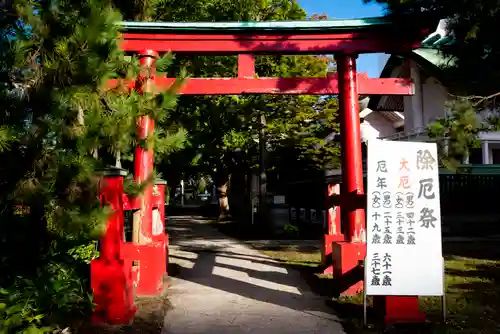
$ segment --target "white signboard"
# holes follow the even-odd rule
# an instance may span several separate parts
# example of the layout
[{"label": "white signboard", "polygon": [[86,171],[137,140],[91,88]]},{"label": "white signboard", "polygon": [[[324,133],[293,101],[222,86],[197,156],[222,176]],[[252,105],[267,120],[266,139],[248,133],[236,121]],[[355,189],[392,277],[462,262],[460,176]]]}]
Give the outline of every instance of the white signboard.
[{"label": "white signboard", "polygon": [[370,140],[368,144],[367,189],[367,252],[365,270],[365,283],[367,295],[426,296],[443,296],[443,270],[440,205],[437,149],[435,143],[406,142],[377,140]]}]

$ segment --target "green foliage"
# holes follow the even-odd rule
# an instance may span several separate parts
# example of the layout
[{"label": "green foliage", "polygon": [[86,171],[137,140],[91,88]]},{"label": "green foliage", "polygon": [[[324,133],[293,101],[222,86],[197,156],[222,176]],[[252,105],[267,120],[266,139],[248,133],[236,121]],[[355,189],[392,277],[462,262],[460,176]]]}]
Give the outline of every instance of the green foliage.
[{"label": "green foliage", "polygon": [[293,224],[289,223],[287,223],[284,227],[284,232],[292,234],[298,234],[300,230],[299,227]]},{"label": "green foliage", "polygon": [[10,146],[10,144],[14,139],[12,134],[8,127],[4,126],[0,127],[0,152],[7,150]]},{"label": "green foliage", "polygon": [[[324,99],[314,96],[253,96],[180,96],[175,113],[176,121],[189,131],[189,139],[185,144],[184,149],[173,154],[161,167],[173,185],[182,178],[186,179],[192,176],[222,174],[227,176],[236,168],[241,169],[258,168],[260,119],[264,117],[266,121],[265,131],[268,142],[268,169],[278,168],[286,158],[302,160],[304,165],[320,168],[337,164],[338,150],[333,143],[322,145],[324,138],[335,129],[336,99],[331,97]],[[297,20],[306,19],[306,14],[296,1],[282,0],[185,0],[148,1],[149,8],[156,8],[150,20],[176,21]],[[333,71],[333,58],[321,56],[257,56],[256,61],[256,74],[261,77],[325,77],[328,71]],[[177,55],[170,76],[179,74],[181,68],[191,75],[197,77],[232,77],[236,76],[237,58],[229,56],[181,56]],[[124,2],[118,6],[130,6]]]},{"label": "green foliage", "polygon": [[479,147],[479,142],[477,138],[479,132],[485,129],[480,121],[470,101],[466,100],[459,100],[448,103],[450,111],[446,117],[438,120],[428,126],[429,136],[439,141],[440,147],[441,163],[450,170],[455,170],[458,165],[464,163],[464,160],[469,156],[471,148]]},{"label": "green foliage", "polygon": [[189,0],[185,1],[177,0],[120,0],[114,2],[115,7],[121,11],[125,19],[129,20],[146,21],[173,21],[177,22],[194,21],[242,21],[259,20],[261,21],[274,20],[299,19],[305,16],[305,12],[300,6],[296,0],[195,0]]},{"label": "green foliage", "polygon": [[[98,255],[95,241],[102,233],[110,212],[108,207],[102,208],[97,193],[101,168],[129,161],[137,144],[136,123],[138,116],[149,114],[163,130],[143,144],[154,143],[157,149],[157,160],[184,146],[186,132],[180,126],[171,126],[170,111],[176,104],[175,88],[162,94],[129,94],[122,82],[138,76],[138,58],[127,56],[118,48],[120,14],[108,0],[64,0],[58,1],[14,0],[3,4],[0,16],[0,120],[0,159],[3,163],[0,167],[0,273],[0,333],[41,333],[59,325],[67,325],[72,321],[86,319],[92,307],[88,274],[90,261]],[[168,54],[158,60],[160,70],[167,70],[173,56]],[[110,79],[117,79],[118,85],[113,90],[106,86]],[[133,190],[140,191],[144,185],[137,185]]]},{"label": "green foliage", "polygon": [[198,182],[198,193],[204,193],[207,187],[207,181],[205,177],[201,177]]},{"label": "green foliage", "polygon": [[92,243],[86,244],[81,245],[71,248],[67,251],[67,254],[73,257],[74,260],[82,262],[88,264],[93,260],[99,257],[99,252],[97,248],[97,243],[98,242],[94,241]]},{"label": "green foliage", "polygon": [[79,317],[84,317],[90,312],[92,305],[86,279],[82,277],[82,271],[76,271],[70,260],[50,262],[43,271],[39,271],[37,277],[29,278],[19,277],[6,289],[0,289],[0,333],[45,333],[52,332],[54,328],[46,325],[60,323],[66,316],[75,319]]}]

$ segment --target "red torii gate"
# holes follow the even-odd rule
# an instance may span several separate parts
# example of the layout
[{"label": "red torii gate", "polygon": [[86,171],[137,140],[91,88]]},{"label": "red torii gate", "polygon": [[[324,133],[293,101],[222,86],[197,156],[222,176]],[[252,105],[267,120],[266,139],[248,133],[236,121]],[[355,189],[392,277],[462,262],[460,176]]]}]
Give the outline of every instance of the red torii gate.
[{"label": "red torii gate", "polygon": [[[373,19],[313,21],[197,23],[123,22],[123,37],[119,44],[124,51],[139,54],[143,68],[139,80],[127,83],[129,88],[145,91],[162,91],[171,87],[176,79],[155,75],[155,57],[161,52],[173,52],[177,54],[206,55],[238,55],[238,72],[236,78],[194,78],[186,79],[179,93],[197,95],[275,94],[339,95],[339,109],[341,138],[342,186],[340,195],[332,199],[341,209],[344,238],[333,242],[333,258],[334,276],[349,275],[365,257],[366,245],[365,209],[366,203],[363,180],[358,95],[413,95],[413,87],[410,79],[395,78],[373,79],[356,71],[356,58],[359,53],[386,53],[403,54],[419,46],[419,41],[428,33],[409,21],[409,27],[395,27],[390,20],[383,18]],[[254,56],[269,54],[335,54],[337,72],[324,78],[256,78]],[[135,202],[141,213],[141,236],[146,243],[162,242],[162,237],[156,239],[152,234],[152,186]],[[149,252],[149,256],[161,254],[152,267],[157,268],[158,273],[150,270],[142,275],[138,284],[139,290],[155,293],[158,289],[166,260],[164,253]],[[149,178],[153,171],[153,151],[137,146],[135,157],[135,178],[139,183]],[[138,132],[143,139],[153,134],[154,121],[147,116],[142,116],[138,121]],[[358,282],[345,289],[344,293],[351,294],[360,290],[363,286]],[[406,301],[408,310],[414,308],[418,299],[398,299],[399,303]],[[131,311],[129,298],[126,302],[116,301],[124,311]],[[116,86],[117,81],[110,81],[109,87]],[[387,297],[387,309],[392,304]]]}]

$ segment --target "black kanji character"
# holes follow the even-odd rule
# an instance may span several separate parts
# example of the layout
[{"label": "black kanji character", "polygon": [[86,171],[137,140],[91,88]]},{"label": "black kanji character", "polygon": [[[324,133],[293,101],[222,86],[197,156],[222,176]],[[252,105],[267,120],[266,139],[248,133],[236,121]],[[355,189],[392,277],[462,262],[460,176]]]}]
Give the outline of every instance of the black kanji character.
[{"label": "black kanji character", "polygon": [[404,207],[404,202],[403,193],[398,192],[397,194],[396,192],[396,199],[395,208],[396,208],[400,209]]},{"label": "black kanji character", "polygon": [[389,253],[385,253],[383,260],[384,262],[388,262],[392,261],[392,257]]},{"label": "black kanji character", "polygon": [[432,155],[429,150],[425,149],[427,150],[419,150],[417,153],[417,169],[422,170],[433,170],[434,166],[433,165],[436,161],[434,157]]},{"label": "black kanji character", "polygon": [[421,227],[427,228],[428,229],[431,225],[434,229],[435,227],[435,226],[434,222],[438,219],[433,216],[433,209],[426,208],[424,207],[420,212],[421,214],[419,222],[422,222]]},{"label": "black kanji character", "polygon": [[406,208],[414,208],[415,203],[414,202],[414,194],[410,192],[406,193],[405,192]]},{"label": "black kanji character", "polygon": [[402,212],[398,212],[396,218],[396,222],[399,226],[400,225],[404,222],[404,217]]},{"label": "black kanji character", "polygon": [[381,201],[380,192],[376,191],[372,193],[372,207],[375,208],[380,208],[381,204]]},{"label": "black kanji character", "polygon": [[388,275],[384,275],[383,279],[382,286],[392,286],[392,278]]},{"label": "black kanji character", "polygon": [[377,180],[377,188],[383,189],[387,188],[387,179],[384,177],[378,177]]},{"label": "black kanji character", "polygon": [[391,193],[387,191],[383,193],[383,207],[386,208],[390,208],[391,206]]},{"label": "black kanji character", "polygon": [[427,199],[434,199],[435,197],[435,192],[433,192],[433,181],[435,181],[431,178],[426,178],[428,179],[423,179],[419,181],[420,185],[419,193],[418,198],[421,198],[422,196]]},{"label": "black kanji character", "polygon": [[386,161],[384,160],[380,161],[378,161],[377,164],[377,168],[376,172],[382,172],[386,173],[388,172],[387,170]]}]

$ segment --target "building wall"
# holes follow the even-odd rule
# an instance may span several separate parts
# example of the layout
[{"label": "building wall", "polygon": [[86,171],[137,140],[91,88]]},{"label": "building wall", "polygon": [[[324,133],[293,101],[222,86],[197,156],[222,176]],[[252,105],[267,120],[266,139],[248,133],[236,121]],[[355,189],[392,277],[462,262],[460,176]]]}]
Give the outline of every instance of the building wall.
[{"label": "building wall", "polygon": [[445,87],[438,81],[434,78],[428,77],[422,85],[423,105],[423,121],[425,125],[430,123],[437,119],[445,116],[445,102],[449,99],[449,95]]},{"label": "building wall", "polygon": [[404,96],[404,103],[405,127],[405,132],[411,132],[423,128],[428,124],[436,119],[445,115],[445,103],[448,98],[448,93],[445,87],[439,81],[432,77],[426,77],[415,61],[409,61],[410,70],[410,74],[415,86],[415,94],[411,96]]},{"label": "building wall", "polygon": [[361,131],[361,136],[363,141],[367,141],[371,139],[376,139],[380,137],[384,137],[389,136],[397,132],[396,131],[391,122],[376,112],[372,112],[366,116],[363,121],[360,125]]},{"label": "building wall", "polygon": [[[427,77],[414,61],[410,61],[410,73],[415,85],[415,95],[404,97],[405,132],[409,133],[413,131],[423,130],[427,125],[437,119],[445,116],[446,110],[445,104],[449,97],[447,90],[438,80],[432,77]],[[473,150],[470,163],[496,164],[500,164],[500,132],[488,133],[480,133],[481,148]],[[496,112],[488,111],[481,112],[478,116],[480,119],[484,119]]]}]

